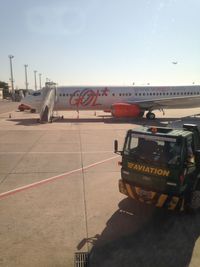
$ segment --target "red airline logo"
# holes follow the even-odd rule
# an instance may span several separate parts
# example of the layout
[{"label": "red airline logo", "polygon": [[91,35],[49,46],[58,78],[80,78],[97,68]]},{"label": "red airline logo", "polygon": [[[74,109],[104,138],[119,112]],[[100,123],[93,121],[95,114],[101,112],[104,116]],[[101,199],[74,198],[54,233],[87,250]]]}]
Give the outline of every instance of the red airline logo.
[{"label": "red airline logo", "polygon": [[71,96],[69,101],[70,105],[79,107],[80,106],[92,106],[92,107],[101,105],[98,101],[99,96],[108,96],[109,89],[107,88],[105,88],[101,90],[95,90],[97,91],[90,89],[78,90],[74,92]]}]

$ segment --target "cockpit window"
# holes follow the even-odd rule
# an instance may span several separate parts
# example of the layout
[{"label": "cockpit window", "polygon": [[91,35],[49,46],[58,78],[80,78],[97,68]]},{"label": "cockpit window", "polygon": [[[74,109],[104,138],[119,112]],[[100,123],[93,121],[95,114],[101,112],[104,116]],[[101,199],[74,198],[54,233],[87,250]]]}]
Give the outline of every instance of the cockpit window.
[{"label": "cockpit window", "polygon": [[34,91],[33,96],[37,96],[41,95],[41,92],[35,92]]}]

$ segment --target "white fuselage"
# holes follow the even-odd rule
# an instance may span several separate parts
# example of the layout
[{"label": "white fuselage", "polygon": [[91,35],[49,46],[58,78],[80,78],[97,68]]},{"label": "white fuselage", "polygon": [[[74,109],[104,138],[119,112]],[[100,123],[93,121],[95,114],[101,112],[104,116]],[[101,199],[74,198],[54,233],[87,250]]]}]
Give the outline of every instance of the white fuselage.
[{"label": "white fuselage", "polygon": [[[153,105],[155,101],[157,106],[159,101],[161,102],[163,108],[174,108],[172,109],[181,108],[192,108],[200,106],[200,86],[196,85],[189,86],[139,86],[141,87],[131,86],[127,87],[121,86],[78,86],[56,87],[56,98],[55,103],[54,110],[110,110],[113,104],[118,103],[129,103],[136,104],[140,106],[142,104],[144,110],[145,102],[148,110],[149,101]],[[45,89],[44,87],[42,90],[36,91],[31,95],[26,96],[21,102],[25,104],[37,109],[43,100],[43,93]],[[166,102],[162,101],[166,99]]]}]

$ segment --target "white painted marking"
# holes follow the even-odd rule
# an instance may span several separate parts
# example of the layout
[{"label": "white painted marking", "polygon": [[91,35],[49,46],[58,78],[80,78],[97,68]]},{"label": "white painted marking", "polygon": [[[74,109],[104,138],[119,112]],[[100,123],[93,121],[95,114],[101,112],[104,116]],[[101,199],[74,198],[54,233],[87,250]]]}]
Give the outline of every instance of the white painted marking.
[{"label": "white painted marking", "polygon": [[45,179],[38,182],[37,182],[20,187],[17,188],[6,192],[0,193],[0,200],[10,195],[12,195],[21,191],[24,191],[31,188],[47,183],[54,181],[58,179],[65,178],[65,177],[77,172],[86,170],[99,164],[101,164],[114,159],[118,158],[120,156],[113,156],[115,157],[108,158],[106,159],[81,168],[67,172],[62,174]]},{"label": "white painted marking", "polygon": [[37,152],[31,151],[33,152],[28,152],[24,151],[22,152],[18,151],[20,152],[0,152],[0,156],[2,154],[81,154],[79,153],[86,154],[91,154],[95,153],[93,154],[99,153],[97,154],[102,153],[113,153],[113,151],[81,151],[83,152],[79,151],[67,152],[57,151],[59,152],[52,151],[48,151],[44,152],[46,151],[39,152],[35,151]]}]

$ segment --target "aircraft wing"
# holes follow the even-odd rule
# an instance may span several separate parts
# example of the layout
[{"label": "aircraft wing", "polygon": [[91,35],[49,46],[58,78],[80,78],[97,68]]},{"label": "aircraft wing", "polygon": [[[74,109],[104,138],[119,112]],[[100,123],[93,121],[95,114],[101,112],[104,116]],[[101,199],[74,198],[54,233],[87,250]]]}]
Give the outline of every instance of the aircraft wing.
[{"label": "aircraft wing", "polygon": [[200,95],[193,95],[187,96],[189,95],[185,96],[181,96],[177,97],[178,96],[173,97],[169,97],[164,99],[162,98],[142,100],[131,100],[126,102],[126,103],[133,104],[138,104],[142,109],[146,109],[150,108],[155,109],[170,108],[178,108],[182,107],[183,108],[188,106],[192,107],[192,106],[196,107],[199,106],[200,108]]}]

